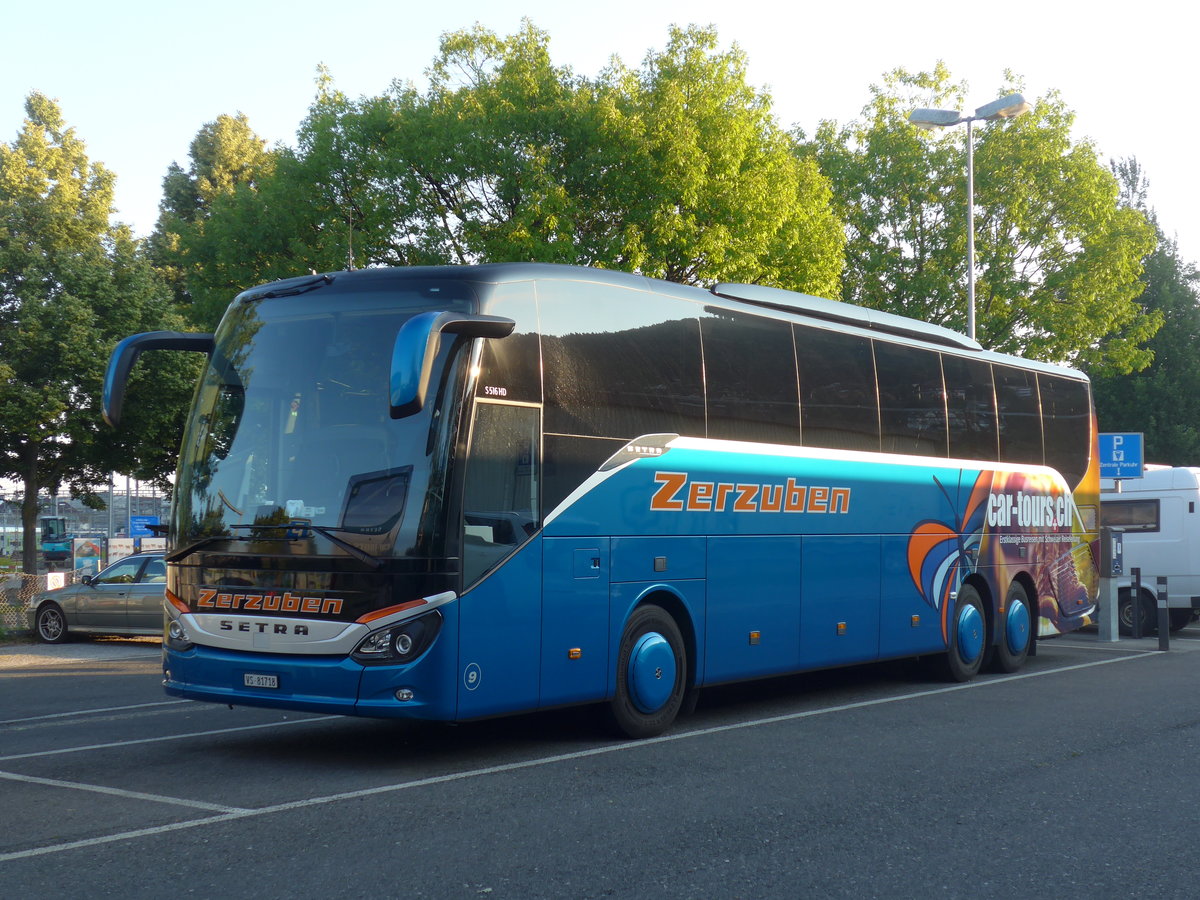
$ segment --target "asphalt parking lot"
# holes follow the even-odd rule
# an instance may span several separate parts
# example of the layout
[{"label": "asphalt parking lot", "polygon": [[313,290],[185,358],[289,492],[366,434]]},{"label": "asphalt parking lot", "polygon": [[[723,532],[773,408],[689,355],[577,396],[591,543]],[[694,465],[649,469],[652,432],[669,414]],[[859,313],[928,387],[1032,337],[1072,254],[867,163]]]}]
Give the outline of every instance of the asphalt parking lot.
[{"label": "asphalt parking lot", "polygon": [[1190,848],[1198,817],[1192,768],[1200,742],[1200,716],[1191,697],[1200,668],[1200,625],[1175,636],[1170,653],[1157,652],[1157,638],[1106,644],[1088,632],[1045,643],[1016,676],[986,675],[965,686],[930,682],[902,663],[865,666],[705,691],[698,711],[661,738],[639,742],[612,739],[588,708],[448,726],[226,708],[175,700],[160,693],[158,642],[122,640],[0,647],[0,836],[0,872],[16,897],[155,896],[169,892],[232,897],[841,897],[1194,896]]},{"label": "asphalt parking lot", "polygon": [[156,638],[96,638],[51,645],[37,642],[33,638],[17,640],[0,646],[0,670],[65,663],[123,659],[156,658],[161,654],[161,640]]}]

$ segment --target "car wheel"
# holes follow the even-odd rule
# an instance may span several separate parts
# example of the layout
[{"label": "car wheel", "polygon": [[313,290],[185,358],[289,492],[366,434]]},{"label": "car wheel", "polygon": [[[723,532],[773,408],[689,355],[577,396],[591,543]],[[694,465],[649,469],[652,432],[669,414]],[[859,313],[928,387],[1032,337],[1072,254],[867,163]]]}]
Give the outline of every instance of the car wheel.
[{"label": "car wheel", "polygon": [[38,609],[35,620],[35,630],[38,638],[43,642],[52,644],[66,642],[68,634],[65,616],[61,608],[56,603],[47,602]]},{"label": "car wheel", "polygon": [[1140,619],[1140,632],[1142,637],[1149,637],[1157,633],[1157,626],[1156,609],[1150,597],[1143,594],[1140,603],[1132,603],[1132,593],[1128,588],[1119,590],[1118,601],[1118,624],[1120,636],[1133,636],[1133,618],[1135,610]]}]

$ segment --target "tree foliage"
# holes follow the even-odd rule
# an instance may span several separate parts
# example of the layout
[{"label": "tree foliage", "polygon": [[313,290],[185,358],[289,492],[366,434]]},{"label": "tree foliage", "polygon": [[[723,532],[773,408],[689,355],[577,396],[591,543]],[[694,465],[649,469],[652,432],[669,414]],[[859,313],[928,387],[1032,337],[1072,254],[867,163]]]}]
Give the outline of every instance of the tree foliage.
[{"label": "tree foliage", "polygon": [[[1155,247],[1155,232],[1140,211],[1118,203],[1118,185],[1088,141],[1071,141],[1072,116],[1058,93],[1050,92],[1019,118],[974,128],[977,337],[985,347],[1047,360],[1085,363],[1097,371],[1128,372],[1149,360],[1142,346],[1161,322],[1137,303],[1142,262]],[[965,89],[940,65],[931,73],[890,72],[873,91],[862,120],[843,127],[823,122],[809,147],[832,182],[838,210],[849,225],[843,299],[964,330],[966,315],[966,128],[921,132],[906,121],[914,107],[964,109]],[[997,96],[1021,89],[1010,77]]]},{"label": "tree foliage", "polygon": [[832,296],[839,288],[844,234],[832,208],[830,187],[813,160],[797,156],[771,114],[769,97],[746,84],[745,56],[737,47],[722,51],[711,29],[672,29],[666,49],[648,54],[640,67],[631,70],[616,59],[593,80],[551,63],[547,35],[528,24],[507,39],[479,27],[445,35],[424,92],[398,82],[382,95],[351,101],[324,74],[295,149],[279,149],[254,183],[238,182],[214,198],[196,221],[164,220],[162,241],[172,227],[189,273],[221,253],[227,293],[266,278],[346,265],[404,265],[529,260],[619,268],[682,282],[752,281]]},{"label": "tree foliage", "polygon": [[[1146,262],[1142,279],[1145,289],[1139,299],[1148,316],[1160,317],[1165,324],[1146,345],[1154,360],[1141,371],[1125,376],[1099,373],[1092,377],[1098,418],[1102,431],[1143,432],[1148,460],[1173,465],[1200,465],[1200,360],[1195,349],[1200,345],[1200,273],[1194,264],[1181,259],[1176,242],[1160,235],[1159,246]],[[1157,228],[1157,219],[1148,204],[1148,182],[1135,158],[1117,162],[1113,167],[1122,187],[1122,203],[1146,214]]]},{"label": "tree foliage", "polygon": [[243,271],[239,253],[254,245],[234,248],[218,233],[210,233],[209,224],[215,209],[222,209],[239,190],[253,194],[272,173],[277,156],[252,130],[244,114],[223,115],[201,127],[190,146],[191,165],[187,171],[174,162],[164,179],[159,221],[148,243],[152,260],[174,289],[177,300],[201,325],[212,325],[230,299],[229,287]]},{"label": "tree foliage", "polygon": [[172,468],[184,402],[195,374],[165,360],[140,366],[131,393],[130,427],[117,434],[100,423],[101,385],[107,358],[116,341],[134,332],[181,324],[169,305],[169,296],[126,227],[109,225],[114,177],[101,164],[89,161],[84,144],[65,122],[57,103],[36,92],[27,97],[25,126],[12,144],[0,144],[0,341],[4,362],[0,370],[0,476],[22,482],[26,569],[32,571],[36,561],[37,496],[42,487],[56,492],[63,484],[95,505],[94,485],[106,484],[114,470],[161,482]]}]

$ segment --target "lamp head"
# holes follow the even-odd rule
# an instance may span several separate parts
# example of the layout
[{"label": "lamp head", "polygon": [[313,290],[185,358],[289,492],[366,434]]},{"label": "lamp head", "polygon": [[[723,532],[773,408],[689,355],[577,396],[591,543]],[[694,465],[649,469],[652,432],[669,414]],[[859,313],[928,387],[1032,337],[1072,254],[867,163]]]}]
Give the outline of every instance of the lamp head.
[{"label": "lamp head", "polygon": [[1005,118],[1013,118],[1022,114],[1032,108],[1032,104],[1027,101],[1021,93],[1014,93],[998,99],[976,109],[974,117],[978,119],[991,120]]},{"label": "lamp head", "polygon": [[956,125],[963,121],[961,114],[958,110],[931,109],[924,108],[913,111],[908,117],[908,121],[917,127],[927,130],[937,127],[944,127]]}]

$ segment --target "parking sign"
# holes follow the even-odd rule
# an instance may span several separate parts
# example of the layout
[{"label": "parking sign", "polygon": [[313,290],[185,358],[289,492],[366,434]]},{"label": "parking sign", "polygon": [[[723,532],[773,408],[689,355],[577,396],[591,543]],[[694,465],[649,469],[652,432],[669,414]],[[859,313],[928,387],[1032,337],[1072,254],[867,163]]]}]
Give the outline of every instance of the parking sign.
[{"label": "parking sign", "polygon": [[1144,468],[1144,442],[1142,433],[1100,433],[1099,438],[1099,450],[1100,474],[1102,478],[1127,479],[1142,477]]}]

